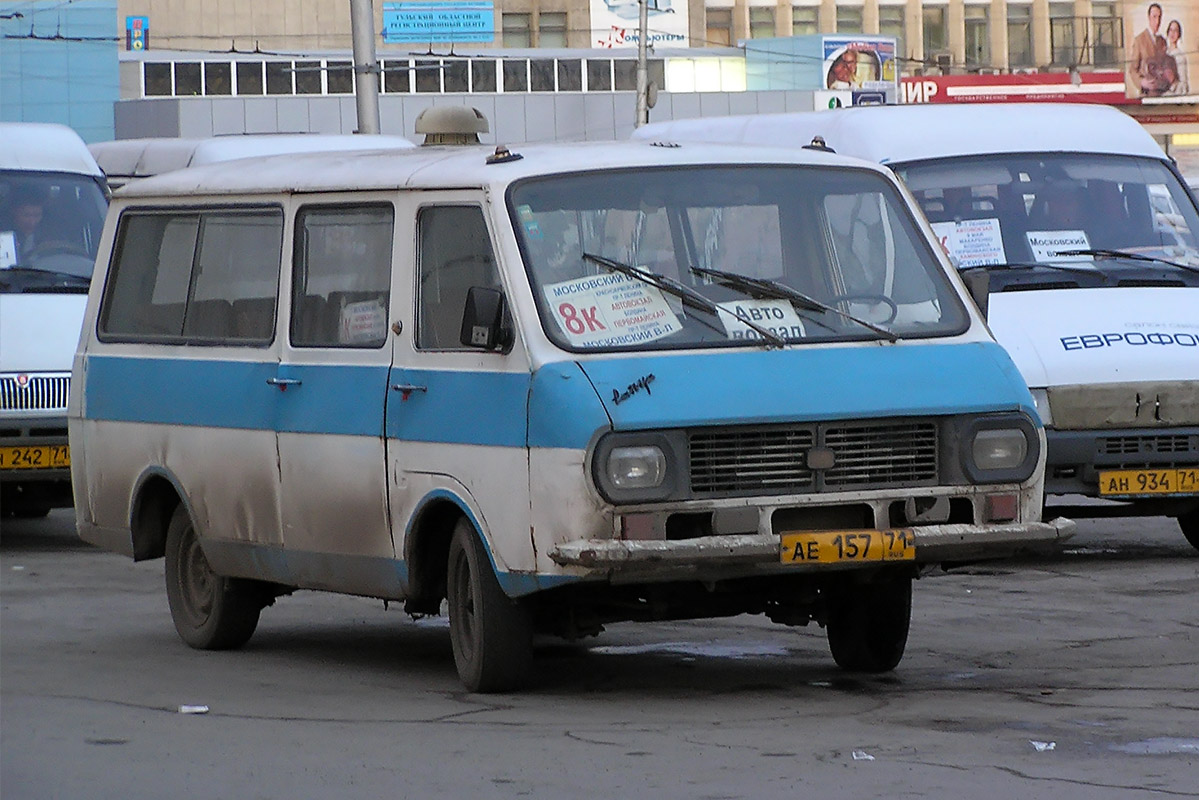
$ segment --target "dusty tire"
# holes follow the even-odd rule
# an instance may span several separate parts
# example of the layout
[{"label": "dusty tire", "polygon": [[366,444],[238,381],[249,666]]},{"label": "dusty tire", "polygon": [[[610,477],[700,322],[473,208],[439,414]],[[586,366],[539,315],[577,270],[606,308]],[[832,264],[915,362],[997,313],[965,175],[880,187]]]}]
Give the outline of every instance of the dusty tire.
[{"label": "dusty tire", "polygon": [[1199,508],[1186,514],[1181,515],[1177,519],[1178,524],[1186,540],[1197,550],[1199,550]]},{"label": "dusty tire", "polygon": [[468,690],[474,692],[502,692],[518,688],[526,681],[532,662],[532,623],[527,607],[519,601],[509,598],[501,589],[483,545],[470,522],[463,517],[456,525],[450,545],[447,572],[447,593],[452,650],[459,677]]},{"label": "dusty tire", "polygon": [[878,673],[893,670],[902,659],[910,626],[912,589],[911,578],[906,576],[882,579],[873,583],[857,584],[848,581],[830,592],[826,625],[828,642],[835,661],[839,667],[850,672]]},{"label": "dusty tire", "polygon": [[249,640],[256,628],[263,603],[250,582],[219,576],[213,572],[201,548],[190,515],[181,504],[173,514],[168,530],[165,551],[165,574],[167,594],[172,617],[179,636],[190,646],[197,649],[216,650],[239,648]]}]

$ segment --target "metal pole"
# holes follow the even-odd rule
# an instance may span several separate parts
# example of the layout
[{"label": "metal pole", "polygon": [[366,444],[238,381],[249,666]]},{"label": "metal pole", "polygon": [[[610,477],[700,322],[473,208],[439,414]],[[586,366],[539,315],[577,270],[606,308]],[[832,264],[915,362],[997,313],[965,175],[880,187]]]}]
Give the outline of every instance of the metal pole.
[{"label": "metal pole", "polygon": [[353,50],[353,66],[358,124],[356,133],[371,134],[380,134],[379,93],[379,69],[376,57],[373,22],[374,17],[372,0],[350,0]]},{"label": "metal pole", "polygon": [[635,128],[648,123],[648,88],[647,65],[648,7],[649,0],[639,0],[638,52],[636,74],[636,109]]}]

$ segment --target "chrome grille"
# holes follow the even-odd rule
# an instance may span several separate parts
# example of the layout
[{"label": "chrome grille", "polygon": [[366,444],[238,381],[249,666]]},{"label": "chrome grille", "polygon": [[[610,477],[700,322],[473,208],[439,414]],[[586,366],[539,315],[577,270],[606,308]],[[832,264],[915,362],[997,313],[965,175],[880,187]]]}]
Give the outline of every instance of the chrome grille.
[{"label": "chrome grille", "polygon": [[65,411],[67,406],[70,377],[68,373],[56,375],[30,375],[23,382],[18,375],[8,375],[0,376],[0,411]]},{"label": "chrome grille", "polygon": [[825,487],[833,488],[872,486],[884,486],[920,482],[935,479],[938,473],[937,444],[937,426],[932,423],[905,423],[880,426],[861,426],[829,428],[824,435],[824,445],[834,451],[837,463],[823,474]]},{"label": "chrome grille", "polygon": [[[938,478],[938,425],[933,421],[905,423],[869,423],[767,428],[755,427],[693,431],[689,432],[691,490],[696,494],[776,494],[794,491],[877,488],[935,482]],[[806,463],[807,451],[814,447],[824,447],[834,452],[834,467],[813,471]]]},{"label": "chrome grille", "polygon": [[710,432],[692,432],[689,438],[691,487],[695,493],[748,492],[778,493],[785,490],[811,487],[813,474],[805,465],[805,453],[814,443],[814,431],[809,429],[733,429]]},{"label": "chrome grille", "polygon": [[1196,446],[1191,443],[1192,437],[1185,435],[1158,435],[1154,436],[1132,436],[1104,437],[1100,439],[1100,452],[1105,455],[1130,455],[1159,453],[1166,454],[1188,453]]}]

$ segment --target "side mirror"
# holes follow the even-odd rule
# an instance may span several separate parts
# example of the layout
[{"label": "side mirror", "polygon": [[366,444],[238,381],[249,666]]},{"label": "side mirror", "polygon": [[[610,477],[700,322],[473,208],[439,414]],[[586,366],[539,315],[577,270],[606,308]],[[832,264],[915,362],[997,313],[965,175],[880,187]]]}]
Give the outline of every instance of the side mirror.
[{"label": "side mirror", "polygon": [[989,272],[985,270],[974,270],[960,274],[971,297],[979,309],[984,319],[988,317],[990,277]]},{"label": "side mirror", "polygon": [[462,327],[460,333],[460,343],[464,346],[489,350],[504,350],[513,342],[513,334],[508,319],[504,294],[496,289],[472,285],[468,291],[465,303]]}]

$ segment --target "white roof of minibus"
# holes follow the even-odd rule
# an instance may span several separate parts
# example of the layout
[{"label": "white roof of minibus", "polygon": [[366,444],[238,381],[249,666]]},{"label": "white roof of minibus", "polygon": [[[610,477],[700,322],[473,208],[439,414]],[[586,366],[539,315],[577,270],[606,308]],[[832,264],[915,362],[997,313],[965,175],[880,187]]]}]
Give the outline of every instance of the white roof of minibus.
[{"label": "white roof of minibus", "polygon": [[293,153],[384,149],[407,149],[417,147],[411,141],[399,136],[376,134],[248,134],[199,138],[146,138],[119,140],[91,144],[89,148],[106,175],[114,179],[139,179],[178,169],[244,158]]},{"label": "white roof of minibus", "polygon": [[635,131],[634,138],[799,146],[808,144],[814,135],[821,135],[832,149],[880,163],[893,164],[965,155],[1023,152],[1079,152],[1135,155],[1166,159],[1162,150],[1140,124],[1126,114],[1108,106],[1061,103],[998,103],[990,104],[917,104],[894,106],[862,106],[825,111],[677,120],[643,126]]},{"label": "white roof of minibus", "polygon": [[0,169],[12,170],[44,171],[79,174],[100,177],[102,173],[79,136],[73,129],[63,125],[44,123],[0,122]]},{"label": "white roof of minibus", "polygon": [[486,158],[496,152],[493,146],[431,146],[406,150],[316,153],[266,157],[255,161],[249,169],[244,162],[226,162],[172,172],[132,183],[117,192],[115,198],[134,198],[203,195],[251,195],[407,188],[433,189],[499,187],[524,177],[625,168],[714,164],[812,164],[830,166],[853,166],[884,172],[878,165],[840,155],[787,148],[765,148],[702,143],[663,147],[647,142],[626,141],[564,144],[532,144],[511,147],[521,158],[489,165]]}]

